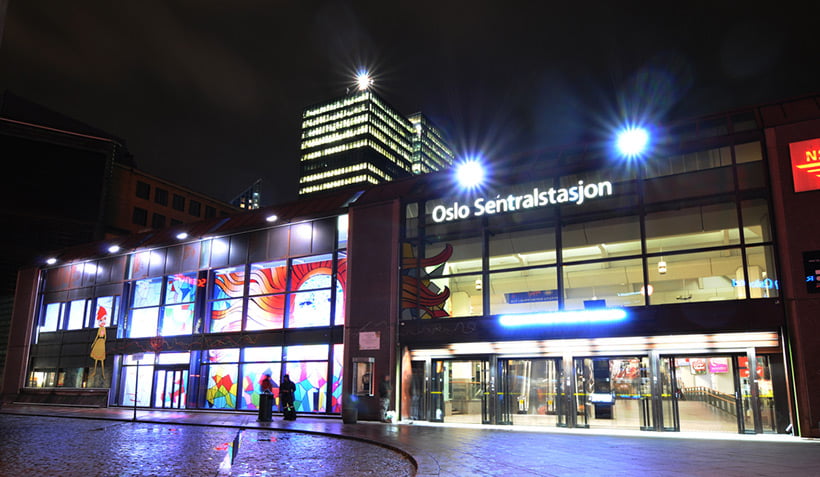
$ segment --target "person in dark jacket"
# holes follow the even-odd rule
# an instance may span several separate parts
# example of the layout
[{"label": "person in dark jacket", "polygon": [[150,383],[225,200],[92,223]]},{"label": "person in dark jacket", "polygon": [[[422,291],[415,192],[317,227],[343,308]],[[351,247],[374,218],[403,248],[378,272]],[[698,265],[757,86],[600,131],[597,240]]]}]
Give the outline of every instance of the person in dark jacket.
[{"label": "person in dark jacket", "polygon": [[379,385],[379,394],[381,409],[381,422],[390,422],[388,412],[390,404],[390,400],[392,391],[392,387],[389,375],[385,375],[383,381]]},{"label": "person in dark jacket", "polygon": [[281,408],[282,408],[285,420],[295,420],[296,416],[294,404],[296,387],[294,383],[290,380],[289,375],[285,374],[283,378],[279,391]]}]

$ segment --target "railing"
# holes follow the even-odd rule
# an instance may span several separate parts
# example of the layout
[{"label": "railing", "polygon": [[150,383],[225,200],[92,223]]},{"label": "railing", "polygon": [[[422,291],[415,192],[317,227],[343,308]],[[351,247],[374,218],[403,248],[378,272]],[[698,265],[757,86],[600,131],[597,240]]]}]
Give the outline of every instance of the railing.
[{"label": "railing", "polygon": [[733,415],[737,415],[736,404],[736,400],[734,396],[716,391],[710,388],[704,387],[690,387],[682,389],[682,400],[701,401],[709,405],[714,409]]}]

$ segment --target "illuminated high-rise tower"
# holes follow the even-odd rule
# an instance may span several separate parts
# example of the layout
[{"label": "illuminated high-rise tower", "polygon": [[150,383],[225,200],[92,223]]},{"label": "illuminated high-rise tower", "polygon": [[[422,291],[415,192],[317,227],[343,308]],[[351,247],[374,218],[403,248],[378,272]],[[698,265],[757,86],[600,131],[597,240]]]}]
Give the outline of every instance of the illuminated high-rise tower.
[{"label": "illuminated high-rise tower", "polygon": [[449,166],[453,160],[453,155],[442,134],[429,120],[419,113],[405,118],[368,87],[373,83],[366,76],[357,90],[339,98],[306,108],[303,113],[301,147],[299,190],[301,196],[363,184],[376,184],[419,173],[431,172]]}]

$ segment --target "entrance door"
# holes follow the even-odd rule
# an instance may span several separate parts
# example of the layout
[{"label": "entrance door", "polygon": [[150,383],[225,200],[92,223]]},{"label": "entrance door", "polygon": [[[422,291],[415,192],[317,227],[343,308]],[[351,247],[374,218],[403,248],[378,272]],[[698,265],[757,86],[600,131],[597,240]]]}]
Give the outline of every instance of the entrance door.
[{"label": "entrance door", "polygon": [[161,408],[183,409],[186,407],[188,374],[188,367],[156,367],[154,373],[154,407]]},{"label": "entrance door", "polygon": [[489,364],[488,360],[433,360],[431,376],[431,421],[444,422],[471,423],[483,423],[488,403],[487,395],[488,391]]},{"label": "entrance door", "polygon": [[574,359],[575,378],[574,405],[570,412],[575,412],[575,427],[638,429],[643,427],[641,398],[646,384],[642,378],[645,374],[646,358],[638,357],[593,357]]},{"label": "entrance door", "polygon": [[561,360],[556,358],[537,358],[533,359],[513,359],[501,361],[501,368],[505,371],[500,376],[508,409],[507,418],[510,422],[502,422],[518,425],[534,425],[557,426],[561,408]]},{"label": "entrance door", "polygon": [[742,432],[743,418],[743,404],[739,397],[738,356],[686,356],[660,357],[661,405],[663,430],[735,432]]}]

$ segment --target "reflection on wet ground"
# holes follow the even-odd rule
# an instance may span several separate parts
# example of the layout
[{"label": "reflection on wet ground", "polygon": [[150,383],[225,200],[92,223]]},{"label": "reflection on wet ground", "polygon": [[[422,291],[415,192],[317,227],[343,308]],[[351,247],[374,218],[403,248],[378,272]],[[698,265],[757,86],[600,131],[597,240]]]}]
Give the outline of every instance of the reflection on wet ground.
[{"label": "reflection on wet ground", "polygon": [[27,416],[0,415],[0,475],[121,476],[263,476],[267,475],[312,476],[373,476],[378,475],[413,476],[415,466],[403,455],[374,444],[328,436],[253,429],[247,430],[198,426]]}]

